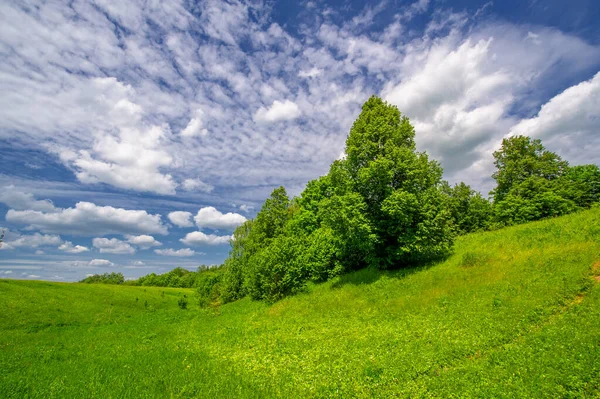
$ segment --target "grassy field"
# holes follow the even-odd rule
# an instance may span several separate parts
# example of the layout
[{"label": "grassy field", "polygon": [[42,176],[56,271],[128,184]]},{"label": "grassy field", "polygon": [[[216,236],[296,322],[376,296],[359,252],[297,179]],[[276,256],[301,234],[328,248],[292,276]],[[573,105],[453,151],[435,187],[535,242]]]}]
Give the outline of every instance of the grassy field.
[{"label": "grassy field", "polygon": [[[92,397],[97,398],[194,397],[342,397],[510,397],[600,397],[600,264],[600,208],[565,217],[459,238],[454,254],[445,261],[425,267],[392,272],[360,271],[324,284],[308,287],[307,292],[272,305],[246,300],[214,308],[199,309],[192,290],[0,280],[0,397],[14,398]],[[190,302],[188,310],[181,310],[176,302],[185,294]]]}]

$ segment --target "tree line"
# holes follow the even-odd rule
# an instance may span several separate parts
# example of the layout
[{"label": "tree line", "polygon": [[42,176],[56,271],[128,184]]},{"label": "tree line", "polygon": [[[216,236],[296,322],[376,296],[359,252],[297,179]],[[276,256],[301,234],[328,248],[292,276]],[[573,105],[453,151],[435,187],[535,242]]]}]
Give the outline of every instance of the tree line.
[{"label": "tree line", "polygon": [[[220,268],[199,270],[198,274],[207,276],[193,281],[205,303],[225,303],[247,296],[257,300],[274,301],[302,290],[308,281],[321,282],[347,272],[367,267],[382,269],[398,268],[439,259],[450,254],[456,235],[488,230],[565,214],[595,206],[600,202],[600,170],[597,165],[571,166],[558,155],[545,149],[540,140],[522,136],[504,138],[500,149],[493,154],[496,170],[491,177],[498,183],[488,199],[463,182],[452,186],[442,179],[443,171],[439,163],[416,149],[414,128],[407,117],[402,115],[398,108],[373,95],[364,105],[347,138],[344,158],[333,162],[327,174],[309,182],[300,196],[290,199],[282,186],[274,190],[254,219],[248,220],[234,231],[229,256]],[[140,279],[141,285],[158,277],[151,275]]]}]

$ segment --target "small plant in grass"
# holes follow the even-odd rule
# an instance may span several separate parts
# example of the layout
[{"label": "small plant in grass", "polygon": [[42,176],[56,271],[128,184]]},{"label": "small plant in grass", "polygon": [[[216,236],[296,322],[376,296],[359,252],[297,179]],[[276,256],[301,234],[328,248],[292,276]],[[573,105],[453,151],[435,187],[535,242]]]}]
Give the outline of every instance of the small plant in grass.
[{"label": "small plant in grass", "polygon": [[178,306],[183,310],[187,309],[188,300],[186,295],[183,296],[183,297],[178,300]]},{"label": "small plant in grass", "polygon": [[488,261],[489,257],[484,254],[479,254],[471,252],[466,252],[462,257],[460,264],[463,267],[469,268],[470,267],[479,266],[483,264]]}]

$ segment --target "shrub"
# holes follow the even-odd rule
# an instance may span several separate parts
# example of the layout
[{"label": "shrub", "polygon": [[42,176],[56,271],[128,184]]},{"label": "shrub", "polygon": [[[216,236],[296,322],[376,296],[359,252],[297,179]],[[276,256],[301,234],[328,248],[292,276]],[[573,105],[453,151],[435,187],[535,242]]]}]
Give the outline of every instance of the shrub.
[{"label": "shrub", "polygon": [[187,300],[187,296],[185,295],[179,299],[178,302],[178,306],[183,310],[187,309],[188,302]]}]

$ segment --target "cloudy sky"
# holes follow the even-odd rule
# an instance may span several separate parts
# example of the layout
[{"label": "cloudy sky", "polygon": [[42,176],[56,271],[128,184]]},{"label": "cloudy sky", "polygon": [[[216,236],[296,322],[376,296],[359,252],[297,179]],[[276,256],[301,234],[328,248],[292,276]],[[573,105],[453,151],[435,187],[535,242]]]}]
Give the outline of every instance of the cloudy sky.
[{"label": "cloudy sky", "polygon": [[291,195],[300,193],[307,181],[326,173],[331,162],[343,154],[345,138],[364,101],[373,93],[398,106],[416,127],[418,147],[440,161],[450,182],[464,181],[486,194],[492,187],[492,153],[506,134],[525,134],[538,138],[573,164],[600,163],[600,9],[594,0],[468,0],[346,1],[316,2],[151,0],[127,1],[93,0],[51,1],[0,1],[0,226],[7,232],[0,253],[0,277],[76,281],[91,273],[121,271],[127,278],[171,269],[221,263],[228,253],[228,240],[235,226],[254,215],[273,188],[283,184]]}]

